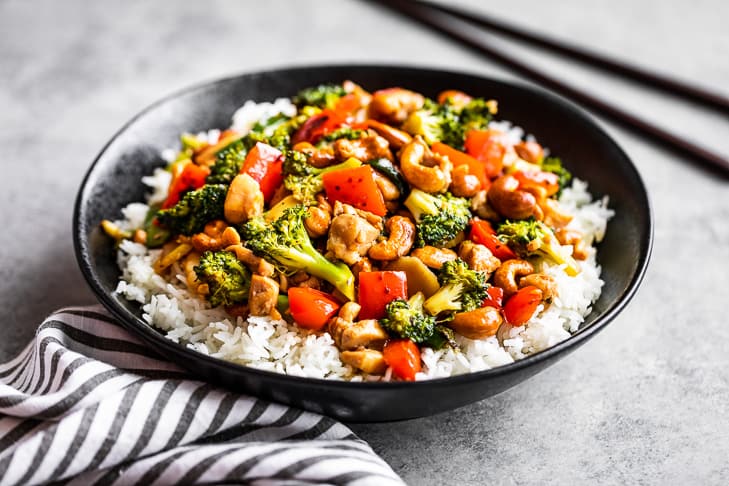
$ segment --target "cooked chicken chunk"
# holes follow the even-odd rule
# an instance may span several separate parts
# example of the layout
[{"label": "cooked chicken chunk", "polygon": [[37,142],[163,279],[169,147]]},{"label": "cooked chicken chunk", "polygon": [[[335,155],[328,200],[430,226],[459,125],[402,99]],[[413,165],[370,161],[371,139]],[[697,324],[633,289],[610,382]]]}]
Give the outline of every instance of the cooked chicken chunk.
[{"label": "cooked chicken chunk", "polygon": [[358,216],[350,214],[341,214],[332,219],[327,246],[327,250],[331,252],[337,258],[350,265],[353,265],[363,258],[376,241],[377,237],[380,235],[380,231],[364,219]]},{"label": "cooked chicken chunk", "polygon": [[353,140],[349,140],[344,138],[337,140],[333,145],[335,156],[338,160],[345,160],[352,157],[362,161],[365,161],[380,158],[385,158],[392,160],[392,154],[389,148],[389,144],[386,139],[374,134],[368,134],[361,138]]},{"label": "cooked chicken chunk", "polygon": [[360,349],[362,350],[346,351],[340,352],[340,357],[341,361],[365,372],[369,374],[384,374],[387,368],[382,352],[371,349]]},{"label": "cooked chicken chunk", "polygon": [[251,279],[251,283],[248,302],[250,315],[255,316],[270,316],[276,311],[276,307],[279,290],[278,284],[271,278],[253,274]]},{"label": "cooked chicken chunk", "polygon": [[340,350],[353,350],[366,347],[381,349],[388,337],[387,333],[385,332],[376,319],[369,319],[361,320],[354,323],[338,317],[330,322],[328,328],[329,332]]},{"label": "cooked chicken chunk", "polygon": [[459,257],[473,270],[482,271],[488,273],[492,273],[501,265],[501,261],[496,257],[492,253],[486,246],[467,240],[460,244],[459,253]]}]

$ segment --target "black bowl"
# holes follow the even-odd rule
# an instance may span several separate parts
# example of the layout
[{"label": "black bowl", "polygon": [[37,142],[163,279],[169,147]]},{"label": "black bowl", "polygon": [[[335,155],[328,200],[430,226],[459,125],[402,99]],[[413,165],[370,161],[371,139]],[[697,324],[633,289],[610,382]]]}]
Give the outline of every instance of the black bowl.
[{"label": "black bowl", "polygon": [[[83,274],[103,305],[128,329],[172,361],[205,380],[258,396],[351,421],[388,421],[429,415],[456,408],[504,391],[564,357],[606,326],[626,305],[636,291],[648,263],[652,240],[651,213],[645,187],[636,169],[621,148],[581,110],[562,99],[541,90],[462,73],[404,67],[356,65],[294,68],[240,75],[193,87],[161,100],[137,115],[112,138],[91,166],[80,188],[75,209],[73,234],[77,258]],[[369,90],[399,85],[434,97],[441,89],[456,88],[474,95],[498,99],[500,110],[499,117],[516,123],[560,156],[575,176],[589,182],[591,192],[598,197],[607,195],[616,214],[609,222],[606,238],[599,246],[598,257],[605,283],[602,294],[578,332],[562,343],[514,363],[489,370],[450,378],[419,382],[357,383],[301,378],[257,370],[206,356],[168,340],[141,319],[140,306],[113,293],[119,278],[112,241],[98,228],[102,218],[118,218],[122,207],[145,196],[140,178],[163,164],[160,154],[163,149],[176,146],[180,133],[227,127],[235,109],[249,99],[263,101],[294,94],[302,88],[327,82],[339,82],[350,78]]]}]

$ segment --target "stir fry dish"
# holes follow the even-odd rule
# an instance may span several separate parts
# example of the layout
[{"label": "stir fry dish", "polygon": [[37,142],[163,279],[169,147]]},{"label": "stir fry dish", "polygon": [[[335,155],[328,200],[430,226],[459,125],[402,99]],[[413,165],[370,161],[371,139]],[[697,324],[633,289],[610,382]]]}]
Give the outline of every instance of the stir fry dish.
[{"label": "stir fry dish", "polygon": [[181,147],[165,167],[143,181],[154,190],[147,201],[126,209],[124,220],[102,222],[103,229],[118,242],[122,277],[118,292],[144,305],[145,318],[172,338],[202,352],[252,366],[300,375],[346,379],[422,379],[497,366],[552,345],[574,332],[601,290],[593,243],[601,238],[609,213],[604,201],[592,202],[583,182],[573,179],[567,167],[532,137],[496,119],[498,102],[455,90],[442,91],[434,100],[400,86],[369,92],[351,81],[305,89],[292,98],[269,103],[247,103],[236,115],[232,129],[181,135]]}]

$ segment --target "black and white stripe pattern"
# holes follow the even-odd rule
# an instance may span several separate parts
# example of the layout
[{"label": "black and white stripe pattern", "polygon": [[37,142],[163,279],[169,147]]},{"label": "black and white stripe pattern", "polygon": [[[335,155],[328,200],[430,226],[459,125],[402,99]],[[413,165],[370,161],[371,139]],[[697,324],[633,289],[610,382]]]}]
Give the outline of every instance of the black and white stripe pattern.
[{"label": "black and white stripe pattern", "polygon": [[403,485],[391,468],[345,426],[327,417],[233,393],[190,379],[185,372],[160,358],[118,325],[101,307],[66,308],[47,318],[40,326],[34,339],[18,357],[0,366],[0,485],[58,482],[76,485],[139,484],[261,484],[300,485],[304,484]]}]

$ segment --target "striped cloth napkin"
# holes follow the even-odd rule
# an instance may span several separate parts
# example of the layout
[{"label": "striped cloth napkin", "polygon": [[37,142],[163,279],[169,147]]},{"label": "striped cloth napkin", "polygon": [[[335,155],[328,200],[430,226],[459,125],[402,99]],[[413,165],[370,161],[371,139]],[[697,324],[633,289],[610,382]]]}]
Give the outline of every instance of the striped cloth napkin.
[{"label": "striped cloth napkin", "polygon": [[181,369],[165,361],[122,328],[99,306],[63,309],[47,318],[40,326],[34,339],[17,358],[0,366],[0,485],[58,482],[77,485],[110,484],[221,484],[300,485],[309,484],[404,485],[392,469],[349,429],[331,418],[230,392],[193,379]]}]

